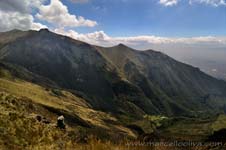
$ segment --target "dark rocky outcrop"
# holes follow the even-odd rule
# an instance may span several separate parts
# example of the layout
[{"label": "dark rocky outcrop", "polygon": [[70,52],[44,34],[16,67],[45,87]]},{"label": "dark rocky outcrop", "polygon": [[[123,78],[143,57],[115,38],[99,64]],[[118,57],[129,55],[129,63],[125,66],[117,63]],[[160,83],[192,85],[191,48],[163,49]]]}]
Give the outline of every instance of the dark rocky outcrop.
[{"label": "dark rocky outcrop", "polygon": [[217,131],[214,131],[214,133],[208,137],[207,142],[220,142],[224,144],[226,143],[226,129],[221,129]]}]

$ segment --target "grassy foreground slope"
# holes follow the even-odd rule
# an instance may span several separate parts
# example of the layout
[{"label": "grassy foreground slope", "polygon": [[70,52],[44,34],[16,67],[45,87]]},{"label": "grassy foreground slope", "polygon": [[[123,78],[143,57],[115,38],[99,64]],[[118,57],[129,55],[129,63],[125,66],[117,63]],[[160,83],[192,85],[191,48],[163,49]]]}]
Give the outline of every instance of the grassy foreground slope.
[{"label": "grassy foreground slope", "polygon": [[[138,150],[148,150],[152,148],[140,145],[125,145],[128,143],[139,140],[142,140],[149,137],[153,131],[158,130],[163,138],[165,139],[169,138],[179,140],[177,139],[190,140],[188,139],[204,140],[215,131],[219,130],[225,127],[226,123],[226,115],[220,115],[217,117],[203,119],[179,118],[169,118],[161,116],[155,116],[145,115],[143,119],[135,121],[131,121],[128,117],[124,116],[117,118],[110,114],[99,111],[93,110],[90,105],[81,98],[67,91],[63,91],[55,89],[46,88],[39,85],[11,77],[9,72],[1,69],[0,88],[0,149],[53,149],[66,149],[91,150],[89,149],[98,150],[104,149],[121,150],[129,149]],[[63,130],[56,128],[56,119],[58,115],[64,115],[67,127],[67,129]],[[143,134],[147,136],[140,139],[138,133],[126,127],[126,123],[131,123],[136,127],[140,127],[144,132]],[[158,146],[152,149],[163,150],[174,149],[181,149],[176,147],[166,147]],[[37,115],[44,117],[48,120],[48,123],[43,122],[39,122],[36,118]],[[206,150],[207,148],[199,148],[195,148],[199,150]]]},{"label": "grassy foreground slope", "polygon": [[[54,147],[64,146],[73,146],[77,143],[86,143],[90,137],[98,137],[98,139],[112,140],[117,139],[117,140],[127,138],[135,138],[136,134],[129,129],[123,126],[118,120],[118,119],[109,114],[92,109],[82,98],[76,96],[69,92],[56,89],[45,88],[38,85],[21,80],[12,78],[7,70],[1,70],[0,87],[0,128],[1,132],[0,137],[0,148],[11,149],[36,148],[38,149],[43,147],[54,149]],[[58,115],[64,115],[67,129],[63,130],[56,128],[56,123]],[[36,118],[37,114],[49,122],[47,123],[39,122]],[[96,138],[90,138],[93,140]]]}]

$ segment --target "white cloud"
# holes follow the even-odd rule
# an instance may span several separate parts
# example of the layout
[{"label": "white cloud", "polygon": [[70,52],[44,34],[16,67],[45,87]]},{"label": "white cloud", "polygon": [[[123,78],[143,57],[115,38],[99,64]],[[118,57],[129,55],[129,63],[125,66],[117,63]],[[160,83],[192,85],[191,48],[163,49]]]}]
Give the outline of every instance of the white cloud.
[{"label": "white cloud", "polygon": [[43,25],[40,23],[34,22],[34,19],[32,15],[24,13],[16,12],[5,12],[0,10],[0,31],[8,31],[14,29],[27,30],[29,29],[38,30],[42,28],[47,28],[47,26]]},{"label": "white cloud", "polygon": [[[57,24],[58,26],[65,27],[72,27],[85,26],[92,27],[98,24],[96,22],[91,20],[85,19],[81,16],[77,17],[74,15],[70,14],[66,6],[59,0],[51,0],[51,1],[50,5],[44,5],[44,4],[47,0],[9,0],[5,1],[0,1],[0,32],[4,31],[8,31],[14,29],[27,30],[31,29],[36,30],[38,30],[42,28],[47,28],[47,26],[40,23],[41,22],[36,22],[32,13],[34,9],[40,12],[36,15],[39,19],[44,20],[50,23],[53,23],[53,25]],[[87,0],[73,0],[75,1],[80,2],[84,2]]]},{"label": "white cloud", "polygon": [[[226,6],[226,0],[187,0],[189,3],[191,5],[195,3],[204,4],[211,5],[216,7],[221,6]],[[158,0],[160,4],[164,5],[165,6],[171,6],[176,5],[181,1],[179,0]]]},{"label": "white cloud", "polygon": [[196,3],[202,3],[215,6],[217,7],[222,5],[226,6],[226,1],[224,0],[189,0],[190,5],[191,4]]},{"label": "white cloud", "polygon": [[179,0],[159,0],[159,3],[165,6],[172,6],[177,4]]},{"label": "white cloud", "polygon": [[39,30],[45,28],[49,28],[47,26],[40,23],[34,22],[32,22],[30,29],[35,30]]},{"label": "white cloud", "polygon": [[13,12],[28,13],[30,12],[32,8],[36,8],[40,6],[44,1],[47,1],[45,0],[22,0],[24,1],[18,0],[4,0],[0,1],[0,10],[7,12]]},{"label": "white cloud", "polygon": [[51,0],[50,4],[48,5],[42,5],[39,9],[40,11],[36,16],[38,19],[46,21],[50,23],[58,25],[60,27],[76,27],[83,26],[92,27],[97,25],[97,22],[83,18],[84,17],[78,16],[78,17],[69,13],[67,6],[66,6],[59,0]]},{"label": "white cloud", "polygon": [[104,46],[109,46],[117,44],[117,42],[106,34],[105,35],[104,31],[97,31],[92,33],[82,34],[79,33],[73,30],[70,30],[66,31],[62,28],[57,29],[53,30],[53,32],[70,37],[74,39],[86,42],[92,44]]},{"label": "white cloud", "polygon": [[181,38],[160,37],[156,36],[147,36],[145,35],[141,36],[121,37],[112,37],[108,35],[103,31],[98,31],[91,33],[84,34],[80,34],[75,31],[71,30],[66,31],[63,29],[55,29],[54,32],[64,35],[68,36],[77,40],[80,40],[91,44],[103,46],[112,46],[121,43],[123,43],[130,46],[137,47],[142,46],[140,45],[145,45],[145,48],[149,48],[153,46],[154,45],[193,45],[191,46],[197,45],[208,46],[213,45],[215,46],[222,45],[226,46],[226,37],[221,37],[207,36],[201,37]]},{"label": "white cloud", "polygon": [[17,0],[9,0],[5,1],[0,1],[0,31],[6,31],[14,29],[27,30],[29,29],[38,30],[41,28],[46,28],[46,26],[39,23],[35,22],[33,17],[30,13],[31,9],[34,8],[38,7],[46,0],[23,0],[25,1]]}]

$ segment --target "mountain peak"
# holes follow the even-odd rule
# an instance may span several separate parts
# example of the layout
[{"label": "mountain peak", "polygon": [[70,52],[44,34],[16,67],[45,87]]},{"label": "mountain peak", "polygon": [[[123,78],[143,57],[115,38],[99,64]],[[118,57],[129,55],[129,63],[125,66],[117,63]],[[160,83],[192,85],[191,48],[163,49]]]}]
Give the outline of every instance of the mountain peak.
[{"label": "mountain peak", "polygon": [[121,43],[120,43],[116,46],[119,47],[129,47],[125,45]]},{"label": "mountain peak", "polygon": [[48,28],[43,28],[38,31],[40,32],[50,32]]},{"label": "mountain peak", "polygon": [[[222,101],[226,99],[226,83],[217,80],[205,74],[193,67],[179,62],[167,56],[155,51],[138,51],[121,43],[115,46],[108,48],[101,47],[97,49],[91,45],[71,39],[62,40],[65,36],[59,35],[46,29],[43,29],[38,32],[21,32],[24,34],[6,34],[2,35],[2,46],[0,48],[0,61],[15,68],[15,76],[29,81],[33,81],[42,85],[59,86],[59,88],[81,92],[93,108],[109,112],[118,113],[120,109],[127,114],[131,113],[129,109],[133,108],[135,114],[143,116],[143,113],[152,114],[162,113],[168,115],[179,115],[177,114],[193,115],[193,111],[199,110],[206,112],[212,112],[218,110],[224,112],[222,107],[226,102],[215,104],[215,99],[219,97]],[[215,105],[216,109],[209,108],[209,105]],[[22,68],[17,74],[18,67]],[[115,103],[116,97],[120,99]],[[208,95],[216,95],[213,98]],[[207,101],[208,106],[203,102]],[[127,105],[133,103],[127,107],[123,108]],[[24,37],[21,39],[18,37]]]}]

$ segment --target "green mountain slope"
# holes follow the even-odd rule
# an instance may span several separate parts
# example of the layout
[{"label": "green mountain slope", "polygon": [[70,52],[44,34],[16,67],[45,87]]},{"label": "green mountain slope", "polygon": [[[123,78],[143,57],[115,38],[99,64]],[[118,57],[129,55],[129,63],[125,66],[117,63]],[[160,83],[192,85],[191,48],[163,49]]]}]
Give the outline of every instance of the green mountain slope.
[{"label": "green mountain slope", "polygon": [[98,47],[66,37],[52,33],[47,30],[40,30],[39,32],[31,31],[24,32],[14,31],[0,34],[0,51],[1,65],[10,69],[14,76],[43,86],[52,87],[56,87],[68,90],[76,94],[80,94],[93,108],[118,115],[125,115],[139,118],[146,114],[185,115],[195,115],[209,113],[224,112],[226,101],[226,83],[222,81],[215,79],[199,71],[199,69],[176,61],[162,53],[150,50],[146,51],[137,51],[125,46],[121,44],[117,46],[109,48]]},{"label": "green mountain slope", "polygon": [[[124,45],[120,44],[110,48],[99,48],[103,55],[114,64],[124,77],[132,83],[139,87],[152,102],[159,111],[163,113],[166,112],[169,114],[178,114],[191,112],[202,111],[207,111],[216,110],[212,107],[216,105],[216,108],[222,107],[225,102],[226,89],[225,82],[220,80],[215,79],[205,74],[198,69],[188,65],[179,62],[162,53],[151,50],[143,51],[137,51],[130,48]],[[214,103],[210,102],[211,98],[216,100]],[[173,107],[173,110],[168,108]]]}]

